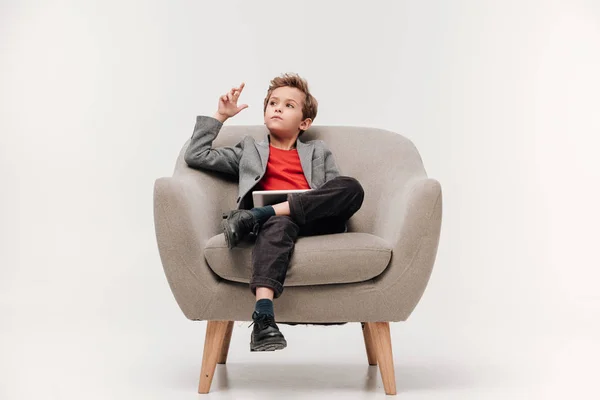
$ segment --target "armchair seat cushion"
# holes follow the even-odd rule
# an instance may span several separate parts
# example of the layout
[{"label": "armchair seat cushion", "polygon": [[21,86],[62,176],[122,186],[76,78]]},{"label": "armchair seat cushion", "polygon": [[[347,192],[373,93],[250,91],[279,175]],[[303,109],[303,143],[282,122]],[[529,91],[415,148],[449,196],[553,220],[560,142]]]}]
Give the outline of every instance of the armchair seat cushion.
[{"label": "armchair seat cushion", "polygon": [[[386,241],[379,237],[368,233],[350,232],[346,233],[298,237],[289,264],[284,286],[299,286],[337,284],[361,282],[374,278],[383,272],[389,264],[392,252],[392,248]],[[204,253],[207,263],[214,273],[226,280],[244,283],[250,283],[252,253],[254,246],[252,239],[246,239],[233,249],[228,249],[223,233],[210,238],[205,246]]]}]

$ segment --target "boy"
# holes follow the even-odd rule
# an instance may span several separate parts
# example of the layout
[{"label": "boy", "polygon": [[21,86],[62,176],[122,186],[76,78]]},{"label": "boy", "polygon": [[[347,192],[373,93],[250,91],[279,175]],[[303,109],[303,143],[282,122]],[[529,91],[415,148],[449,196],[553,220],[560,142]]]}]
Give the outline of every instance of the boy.
[{"label": "boy", "polygon": [[[311,125],[317,115],[317,102],[310,92],[306,81],[296,74],[284,74],[271,80],[264,102],[264,122],[268,130],[263,141],[258,143],[250,136],[246,136],[233,147],[212,148],[212,144],[224,122],[246,108],[248,104],[236,105],[245,83],[220,97],[217,111],[212,117],[198,116],[190,144],[185,154],[185,161],[190,167],[214,170],[240,177],[237,208],[224,215],[223,230],[228,247],[232,248],[247,236],[256,238],[252,255],[252,274],[250,289],[256,298],[250,347],[252,351],[271,351],[285,348],[287,343],[274,320],[273,299],[281,296],[288,265],[298,236],[342,233],[347,231],[347,220],[361,207],[364,196],[363,188],[355,178],[340,175],[332,154],[322,140],[303,142],[298,139]],[[289,194],[286,201],[272,206],[250,208],[252,190],[275,190],[280,189],[314,189],[306,192]]]}]

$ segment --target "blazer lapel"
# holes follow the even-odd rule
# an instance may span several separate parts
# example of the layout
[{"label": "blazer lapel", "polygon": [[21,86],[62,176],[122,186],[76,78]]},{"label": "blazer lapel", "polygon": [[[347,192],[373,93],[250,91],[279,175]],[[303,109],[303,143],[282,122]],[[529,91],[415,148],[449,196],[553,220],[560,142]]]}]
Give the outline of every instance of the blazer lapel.
[{"label": "blazer lapel", "polygon": [[258,143],[255,142],[255,147],[256,147],[261,159],[262,171],[266,171],[267,164],[269,155],[269,145],[270,141],[268,132],[266,133],[264,137],[263,141],[262,141]]},{"label": "blazer lapel", "polygon": [[312,157],[314,149],[314,143],[307,144],[302,142],[298,138],[296,142],[296,146],[301,164],[304,173],[308,183],[312,188]]}]

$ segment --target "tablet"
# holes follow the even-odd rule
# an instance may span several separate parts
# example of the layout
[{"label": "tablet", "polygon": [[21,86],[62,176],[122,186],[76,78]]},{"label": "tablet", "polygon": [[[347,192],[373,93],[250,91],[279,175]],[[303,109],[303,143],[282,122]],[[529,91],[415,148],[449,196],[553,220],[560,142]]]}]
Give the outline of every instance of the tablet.
[{"label": "tablet", "polygon": [[300,193],[312,190],[314,189],[289,189],[287,190],[261,190],[252,192],[254,207],[261,207],[269,205],[273,205],[279,203],[287,201],[287,194],[292,193]]}]

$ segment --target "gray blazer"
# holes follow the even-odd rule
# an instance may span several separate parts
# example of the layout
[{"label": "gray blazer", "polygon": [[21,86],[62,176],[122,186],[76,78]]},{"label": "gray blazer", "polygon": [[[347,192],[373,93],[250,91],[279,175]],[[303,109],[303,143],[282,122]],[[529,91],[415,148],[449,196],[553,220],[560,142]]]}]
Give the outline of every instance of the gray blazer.
[{"label": "gray blazer", "polygon": [[[269,154],[270,135],[268,131],[265,135],[263,141],[257,143],[253,137],[248,135],[235,145],[216,148],[212,148],[212,143],[217,136],[223,124],[217,119],[207,116],[197,116],[196,123],[191,139],[184,158],[189,167],[200,169],[204,169],[216,171],[239,177],[239,189],[237,201],[237,209],[248,209],[251,201],[251,193],[256,184],[261,180],[266,171]],[[323,140],[314,140],[304,143],[298,137],[296,145],[302,168],[307,181],[312,189],[316,189],[326,182],[340,175],[332,153]]]}]

